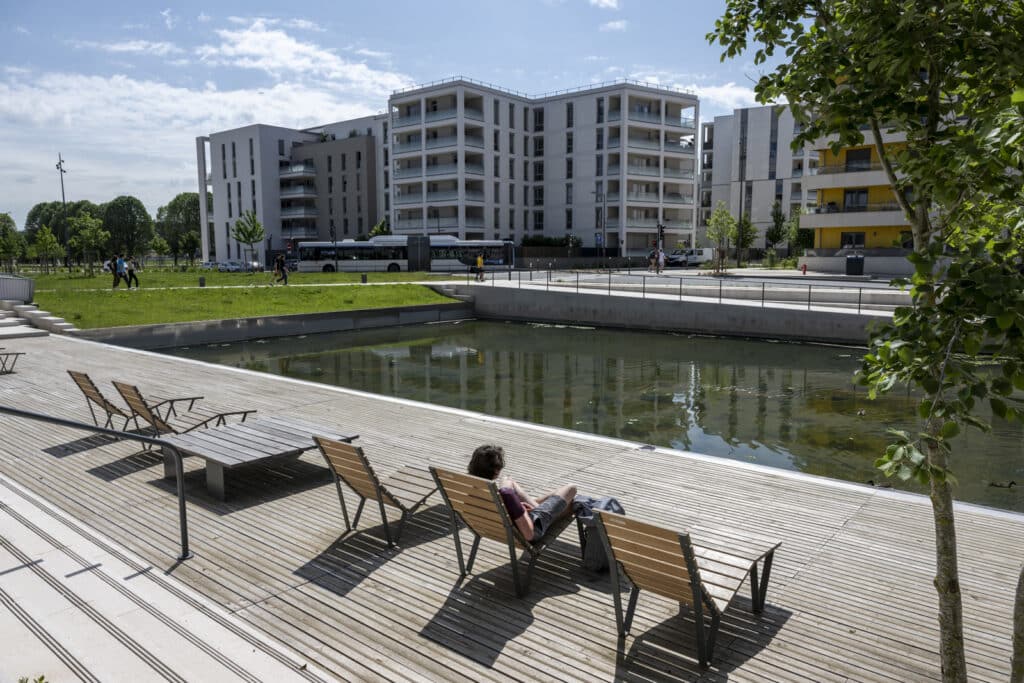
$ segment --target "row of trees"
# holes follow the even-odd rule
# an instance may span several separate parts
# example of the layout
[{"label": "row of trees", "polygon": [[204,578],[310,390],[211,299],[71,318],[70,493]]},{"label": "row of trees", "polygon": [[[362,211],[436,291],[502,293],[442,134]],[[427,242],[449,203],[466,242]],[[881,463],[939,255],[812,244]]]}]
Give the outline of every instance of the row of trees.
[{"label": "row of trees", "polygon": [[[708,222],[706,235],[709,242],[716,247],[715,272],[721,272],[725,266],[725,259],[730,247],[735,249],[737,265],[740,268],[745,252],[753,246],[757,235],[748,215],[742,214],[738,220],[732,215],[725,201],[719,201]],[[775,202],[772,211],[772,223],[765,233],[765,241],[767,250],[774,250],[775,246],[784,243],[788,243],[788,250],[791,255],[801,247],[805,245],[807,230],[801,230],[799,223],[799,214],[793,214],[787,219],[779,202]]]},{"label": "row of trees", "polygon": [[[58,201],[35,204],[29,212],[22,232],[17,231],[14,222],[8,214],[0,214],[0,257],[10,268],[17,260],[38,259],[45,267],[66,255],[72,260],[92,266],[96,261],[115,253],[142,255],[152,252],[161,255],[172,255],[176,265],[179,258],[193,259],[201,244],[200,230],[199,193],[185,192],[177,195],[167,205],[159,207],[155,221],[150,215],[141,201],[131,195],[120,196],[106,203],[98,204],[85,200],[64,204]],[[213,199],[207,195],[208,206]]]}]

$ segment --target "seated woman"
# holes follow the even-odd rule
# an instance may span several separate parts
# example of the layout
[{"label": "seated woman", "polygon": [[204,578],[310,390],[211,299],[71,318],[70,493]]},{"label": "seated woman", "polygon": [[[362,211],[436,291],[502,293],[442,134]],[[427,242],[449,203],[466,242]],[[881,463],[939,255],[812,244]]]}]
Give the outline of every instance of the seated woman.
[{"label": "seated woman", "polygon": [[[540,540],[556,519],[572,514],[571,503],[576,495],[577,490],[575,485],[566,485],[551,493],[535,499],[527,494],[513,479],[507,477],[498,483],[500,494],[510,517],[524,537],[533,542]],[[480,446],[474,451],[468,469],[468,474],[496,481],[504,467],[504,452],[502,447],[488,444]]]}]

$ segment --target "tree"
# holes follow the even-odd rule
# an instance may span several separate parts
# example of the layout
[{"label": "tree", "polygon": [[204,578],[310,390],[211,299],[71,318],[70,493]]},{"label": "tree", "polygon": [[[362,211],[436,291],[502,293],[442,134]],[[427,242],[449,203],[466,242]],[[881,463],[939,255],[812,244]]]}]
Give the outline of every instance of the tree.
[{"label": "tree", "polygon": [[8,272],[14,272],[16,260],[24,255],[26,246],[24,235],[17,231],[16,225],[9,213],[0,213],[0,259]]},{"label": "tree", "polygon": [[[723,59],[743,54],[751,37],[756,42],[755,65],[782,52],[785,60],[759,78],[755,92],[762,103],[786,99],[803,130],[793,141],[794,150],[816,140],[830,138],[834,149],[863,143],[865,125],[913,234],[912,306],[897,310],[892,323],[874,331],[861,376],[874,394],[904,384],[917,386],[925,393],[919,409],[925,424],[919,436],[901,434],[877,462],[884,472],[906,478],[917,476],[930,487],[936,543],[936,588],[939,600],[940,654],[944,681],[966,681],[962,610],[952,493],[951,442],[962,425],[980,424],[972,412],[977,400],[988,400],[996,416],[1017,419],[1024,413],[1007,403],[1006,386],[1024,386],[1021,351],[1015,338],[1024,330],[1018,301],[1009,311],[996,308],[1007,291],[1019,292],[1020,218],[1012,219],[1013,198],[1021,198],[1021,107],[1012,103],[1014,85],[1024,84],[1024,5],[1017,0],[964,0],[957,2],[864,3],[857,0],[763,0],[727,0],[726,11],[707,38],[724,46]],[[1001,374],[971,364],[983,339],[1004,362]],[[882,130],[904,134],[905,145],[886,148],[882,139]],[[943,249],[951,250],[951,260],[941,260]]]},{"label": "tree", "polygon": [[126,254],[141,254],[146,251],[153,236],[153,221],[141,201],[132,196],[120,196],[103,206],[104,228],[110,232],[112,247],[119,252]]},{"label": "tree", "polygon": [[88,214],[84,214],[70,219],[69,224],[73,234],[70,245],[73,252],[81,255],[82,259],[86,262],[89,276],[93,276],[93,264],[97,256],[102,260],[105,246],[110,239],[110,233],[103,229],[103,221]]},{"label": "tree", "polygon": [[33,248],[35,256],[40,259],[44,272],[49,273],[52,260],[58,258],[64,254],[64,249],[54,235],[48,226],[43,225],[37,232]]},{"label": "tree", "polygon": [[173,254],[175,265],[177,265],[179,255],[185,254],[191,258],[194,249],[189,249],[183,241],[189,232],[198,232],[200,228],[200,215],[199,194],[195,192],[185,192],[177,194],[166,206],[158,207],[156,227],[157,232],[166,242],[170,248],[169,253]]},{"label": "tree", "polygon": [[199,232],[195,230],[190,230],[181,237],[180,246],[182,252],[188,260],[190,265],[194,265],[195,256],[197,252],[201,247],[201,240]]},{"label": "tree", "polygon": [[370,231],[369,235],[370,239],[379,235],[388,235],[392,234],[390,229],[388,227],[385,219],[382,218]]},{"label": "tree", "polygon": [[708,240],[716,247],[715,272],[720,274],[724,269],[724,263],[729,241],[736,231],[736,222],[724,201],[719,201],[708,222],[706,234]]},{"label": "tree", "polygon": [[737,267],[740,267],[742,258],[746,255],[747,250],[754,244],[757,234],[748,214],[741,214],[740,218],[737,222],[734,232],[732,236],[736,246],[736,255]]},{"label": "tree", "polygon": [[68,221],[74,217],[86,214],[94,216],[102,216],[102,212],[99,206],[88,200],[67,203],[66,208],[62,202],[58,201],[40,203],[33,206],[26,217],[25,226],[25,236],[29,243],[35,243],[37,231],[44,225],[49,226],[60,244],[65,244],[65,230],[66,226],[68,242],[72,236]]},{"label": "tree", "polygon": [[171,248],[165,239],[158,235],[150,242],[150,250],[160,256],[164,256],[171,253]]},{"label": "tree", "polygon": [[785,240],[787,232],[786,227],[786,216],[782,210],[780,201],[775,201],[772,206],[771,221],[771,226],[766,230],[765,234],[766,248],[770,249],[774,247]]},{"label": "tree", "polygon": [[250,262],[253,251],[253,245],[263,241],[265,234],[264,228],[254,212],[250,210],[242,214],[236,222],[231,232],[232,237],[239,242],[248,245],[250,254]]}]

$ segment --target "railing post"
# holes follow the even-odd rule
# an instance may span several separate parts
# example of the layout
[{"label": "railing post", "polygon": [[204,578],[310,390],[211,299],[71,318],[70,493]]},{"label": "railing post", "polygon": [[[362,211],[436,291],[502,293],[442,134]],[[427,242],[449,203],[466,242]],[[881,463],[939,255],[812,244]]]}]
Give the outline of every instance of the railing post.
[{"label": "railing post", "polygon": [[576,276],[576,292],[578,295],[579,291],[579,279],[580,281],[579,275],[579,271],[577,271]]},{"label": "railing post", "polygon": [[642,298],[645,298],[646,294],[646,275],[642,275]]},{"label": "railing post", "polygon": [[811,293],[812,287],[809,283],[808,288],[808,310],[811,310]]},{"label": "railing post", "polygon": [[546,291],[550,291],[551,272],[550,268],[546,272]]},{"label": "railing post", "polygon": [[861,312],[861,307],[863,288],[858,288],[858,308],[857,310],[859,315]]},{"label": "railing post", "polygon": [[679,298],[680,302],[682,300],[683,292],[683,279],[684,278],[680,277],[679,282]]},{"label": "railing post", "polygon": [[766,283],[762,282],[761,302],[762,308],[765,306],[765,287]]},{"label": "railing post", "polygon": [[720,278],[719,281],[719,302],[721,305],[722,301],[722,286],[723,282]]}]

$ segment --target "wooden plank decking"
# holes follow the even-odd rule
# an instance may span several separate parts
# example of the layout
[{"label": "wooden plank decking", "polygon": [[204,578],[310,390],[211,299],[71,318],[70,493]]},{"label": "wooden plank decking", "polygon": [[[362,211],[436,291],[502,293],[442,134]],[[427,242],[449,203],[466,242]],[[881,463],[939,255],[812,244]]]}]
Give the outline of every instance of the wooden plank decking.
[{"label": "wooden plank decking", "polygon": [[[65,369],[88,371],[102,389],[114,378],[137,384],[144,392],[198,392],[214,404],[244,404],[264,415],[286,415],[359,433],[381,478],[407,464],[463,469],[473,448],[487,440],[506,446],[510,473],[533,491],[572,481],[584,492],[616,495],[630,515],[691,531],[694,542],[721,529],[755,529],[780,540],[763,615],[751,614],[747,586],[723,620],[711,669],[698,668],[692,625],[681,621],[677,606],[652,596],[642,596],[623,658],[617,657],[614,611],[607,575],[595,577],[579,567],[577,539],[566,533],[541,559],[528,597],[515,599],[505,546],[483,541],[473,574],[459,586],[455,553],[439,495],[410,519],[397,550],[388,550],[375,515],[364,515],[360,532],[343,538],[340,507],[329,475],[316,451],[273,467],[241,471],[228,483],[228,501],[218,502],[204,491],[201,461],[186,459],[191,544],[196,557],[178,565],[176,501],[173,483],[164,481],[160,457],[129,443],[107,444],[76,431],[0,416],[0,472],[97,531],[115,540],[334,675],[345,680],[571,680],[938,681],[936,599],[931,584],[934,558],[930,510],[927,499],[659,449],[639,450],[640,445],[378,397],[174,358],[52,336],[8,342],[9,350],[26,351],[14,374],[0,377],[0,404],[89,421],[88,409]],[[1008,678],[1013,590],[1024,551],[1024,516],[964,506],[957,511],[970,679],[1002,682]]]}]

